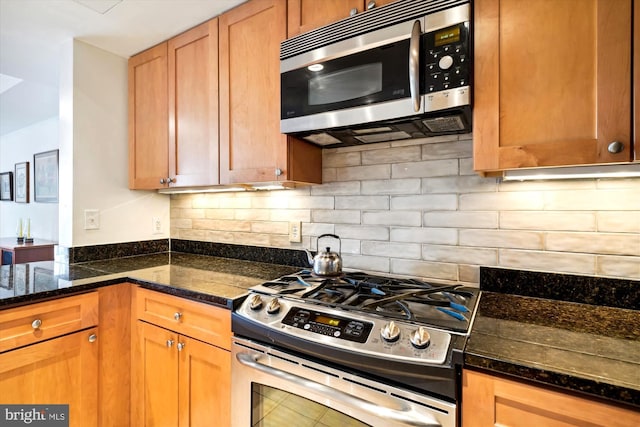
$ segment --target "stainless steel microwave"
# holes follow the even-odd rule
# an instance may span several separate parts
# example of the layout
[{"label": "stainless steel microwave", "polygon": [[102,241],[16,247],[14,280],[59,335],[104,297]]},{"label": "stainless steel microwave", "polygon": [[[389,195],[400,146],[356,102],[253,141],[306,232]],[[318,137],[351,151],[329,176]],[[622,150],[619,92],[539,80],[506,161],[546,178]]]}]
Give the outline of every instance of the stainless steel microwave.
[{"label": "stainless steel microwave", "polygon": [[293,135],[324,147],[331,147],[471,132],[471,114],[472,48],[470,22],[471,9],[469,0],[399,0],[391,4],[350,17],[338,22],[284,41],[281,45],[281,132]]}]

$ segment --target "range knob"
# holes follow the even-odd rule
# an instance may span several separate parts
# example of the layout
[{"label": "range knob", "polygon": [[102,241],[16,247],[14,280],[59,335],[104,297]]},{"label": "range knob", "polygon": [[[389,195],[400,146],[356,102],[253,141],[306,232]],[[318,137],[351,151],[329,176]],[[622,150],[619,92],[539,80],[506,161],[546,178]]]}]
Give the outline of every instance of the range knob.
[{"label": "range knob", "polygon": [[389,321],[381,330],[381,335],[384,340],[388,342],[394,342],[398,340],[400,336],[400,328],[396,325],[394,321]]},{"label": "range knob", "polygon": [[249,308],[254,311],[258,310],[262,307],[263,303],[262,299],[259,294],[254,294],[250,299],[249,304]]},{"label": "range knob", "polygon": [[278,312],[280,310],[281,306],[280,302],[279,302],[278,298],[274,298],[269,301],[269,302],[266,308],[268,314],[274,314]]},{"label": "range knob", "polygon": [[430,335],[426,328],[421,326],[410,335],[410,340],[414,347],[419,349],[423,349],[429,346],[430,342]]}]

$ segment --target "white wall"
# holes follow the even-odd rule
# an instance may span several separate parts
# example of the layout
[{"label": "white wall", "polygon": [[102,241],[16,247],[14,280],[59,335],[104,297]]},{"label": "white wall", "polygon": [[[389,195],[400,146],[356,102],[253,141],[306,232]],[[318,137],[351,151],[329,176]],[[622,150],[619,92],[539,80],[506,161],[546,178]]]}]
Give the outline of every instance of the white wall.
[{"label": "white wall", "polygon": [[[60,101],[60,137],[61,165],[60,186],[65,195],[60,199],[60,243],[65,246],[79,246],[169,238],[169,197],[154,192],[128,190],[127,80],[127,59],[113,54],[79,41],[71,41],[63,50],[61,72]],[[84,230],[84,212],[87,208],[100,210],[100,228],[96,230]],[[162,234],[152,234],[152,217],[160,217],[164,226]]]},{"label": "white wall", "polygon": [[57,241],[58,233],[58,203],[35,203],[34,198],[33,155],[37,153],[57,149],[59,145],[58,134],[58,117],[52,117],[19,130],[0,136],[0,172],[15,172],[15,163],[29,162],[30,189],[29,194],[29,203],[17,203],[13,201],[0,201],[0,237],[11,237],[16,235],[17,224],[19,219],[31,218],[31,233],[34,238]]}]

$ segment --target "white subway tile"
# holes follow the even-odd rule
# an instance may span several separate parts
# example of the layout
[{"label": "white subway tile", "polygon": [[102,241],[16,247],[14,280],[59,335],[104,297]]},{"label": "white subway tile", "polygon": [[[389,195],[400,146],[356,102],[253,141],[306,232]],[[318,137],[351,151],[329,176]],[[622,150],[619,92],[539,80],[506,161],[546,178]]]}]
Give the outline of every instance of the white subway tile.
[{"label": "white subway tile", "polygon": [[495,180],[483,178],[476,175],[471,175],[467,176],[434,177],[422,179],[422,193],[463,193],[486,192],[495,192],[497,187]]},{"label": "white subway tile", "polygon": [[311,211],[307,209],[271,209],[270,212],[270,220],[275,221],[292,221],[311,222]]},{"label": "white subway tile", "polygon": [[571,252],[601,254],[640,256],[640,235],[636,234],[606,233],[588,233],[576,232],[572,233],[556,232],[549,232],[546,236],[546,248],[552,251]]},{"label": "white subway tile", "polygon": [[460,210],[471,211],[492,211],[515,210],[542,210],[544,206],[544,195],[539,192],[525,192],[521,193],[515,192],[499,192],[495,193],[482,193],[462,194],[459,196],[460,206]]},{"label": "white subway tile", "polygon": [[428,195],[398,196],[392,196],[391,201],[391,207],[393,210],[412,209],[426,210],[430,211],[439,210],[455,210],[457,207],[457,196],[453,194],[432,194]]},{"label": "white subway tile", "polygon": [[280,234],[285,235],[288,239],[288,222],[275,222],[259,221],[255,221],[250,223],[250,230],[252,233],[275,234]]},{"label": "white subway tile", "polygon": [[640,279],[640,257],[635,256],[612,256],[600,255],[596,257],[597,259],[597,269],[596,274],[604,276],[635,279]]},{"label": "white subway tile", "polygon": [[466,246],[500,248],[529,249],[537,249],[542,250],[544,246],[544,235],[540,232],[527,231],[507,230],[471,229],[459,230],[459,245]]},{"label": "white subway tile", "polygon": [[335,198],[331,196],[303,196],[289,199],[288,207],[292,209],[333,209],[335,205]]},{"label": "white subway tile", "polygon": [[442,245],[424,244],[422,247],[422,259],[429,261],[470,264],[481,265],[494,265],[497,263],[498,251],[495,249],[455,246]]},{"label": "white subway tile", "polygon": [[420,259],[421,255],[421,248],[420,244],[410,243],[395,243],[376,241],[363,241],[361,245],[363,255],[385,256],[385,257],[409,259]]},{"label": "white subway tile", "polygon": [[444,160],[431,160],[415,162],[409,162],[393,164],[391,168],[391,177],[395,179],[408,178],[418,178],[440,176],[458,175],[458,159],[446,159]]},{"label": "white subway tile", "polygon": [[230,208],[234,209],[247,208],[251,208],[251,198],[245,197],[224,197],[219,200],[221,208]]},{"label": "white subway tile", "polygon": [[533,180],[529,181],[502,181],[498,183],[498,190],[501,191],[525,192],[532,191],[564,191],[591,190],[595,189],[596,185],[594,180]]},{"label": "white subway tile", "polygon": [[337,169],[337,177],[338,181],[365,180],[387,179],[391,177],[391,165],[372,165],[370,166],[359,166],[340,168]]},{"label": "white subway tile", "polygon": [[458,230],[451,228],[426,228],[422,227],[400,228],[394,228],[391,228],[390,240],[394,242],[403,242],[426,243],[449,245],[456,245],[458,241]]},{"label": "white subway tile", "polygon": [[349,152],[337,152],[323,152],[322,163],[323,167],[330,167],[335,168],[340,167],[361,165],[361,151]]},{"label": "white subway tile", "polygon": [[208,232],[205,230],[183,229],[182,229],[178,231],[179,237],[180,239],[189,240],[206,240],[206,236]]},{"label": "white subway tile", "polygon": [[171,222],[171,228],[180,229],[191,229],[192,227],[192,219],[184,219],[178,218],[176,219],[172,219]]},{"label": "white subway tile", "polygon": [[390,264],[389,258],[376,256],[367,256],[346,254],[342,257],[343,261],[343,268],[351,270],[361,270],[366,271],[388,273]]},{"label": "white subway tile", "polygon": [[538,271],[564,273],[572,273],[588,275],[595,275],[595,269],[596,259],[595,255],[585,254],[554,252],[532,251],[509,249],[501,249],[499,252],[499,262],[498,266],[502,267],[529,270]]},{"label": "white subway tile", "polygon": [[597,227],[598,231],[603,232],[617,232],[621,233],[625,232],[634,233],[640,233],[640,212],[636,211],[603,211],[596,213]]},{"label": "white subway tile", "polygon": [[181,218],[186,219],[190,218],[194,219],[205,218],[205,209],[186,209],[180,208],[178,209],[171,209],[170,216],[171,214],[171,218]]},{"label": "white subway tile", "polygon": [[468,286],[479,287],[480,267],[476,265],[469,265],[461,264],[458,266],[459,274],[459,281],[466,284]]},{"label": "white subway tile", "polygon": [[569,231],[595,231],[596,227],[596,217],[594,213],[590,212],[565,212],[525,211],[506,211],[500,213],[500,229],[538,230]]},{"label": "white subway tile", "polygon": [[[615,179],[611,178],[596,179],[596,188],[605,190],[610,189],[633,189],[638,193],[640,190],[640,178],[624,178],[626,179],[619,178]],[[636,168],[640,169],[640,164],[638,164]]]},{"label": "white subway tile", "polygon": [[420,194],[421,184],[420,179],[394,179],[392,180],[375,180],[362,182],[362,187],[361,194],[366,195],[403,194]]},{"label": "white subway tile", "polygon": [[[474,170],[473,165],[473,158],[464,158],[459,160],[459,175],[478,175],[478,173]],[[482,177],[486,180],[491,180],[497,183],[497,178],[493,177]]]},{"label": "white subway tile", "polygon": [[314,236],[314,241],[316,236],[324,234],[340,234],[334,232],[337,228],[336,224],[328,223],[312,222],[314,223],[302,223],[302,232],[303,236]]},{"label": "white subway tile", "polygon": [[315,222],[319,222],[339,224],[357,224],[361,223],[361,212],[358,210],[314,210],[312,213],[312,220]]},{"label": "white subway tile", "polygon": [[210,230],[229,231],[236,231],[240,232],[245,231],[250,231],[251,225],[249,221],[225,220],[196,219],[195,219],[194,218],[192,228],[195,229]]},{"label": "white subway tile", "polygon": [[327,195],[330,196],[345,195],[360,194],[360,181],[351,181],[349,182],[344,182],[324,184],[311,187],[311,194],[315,196]]},{"label": "white subway tile", "polygon": [[227,231],[223,231],[209,230],[211,231],[206,231],[205,238],[196,240],[203,240],[211,242],[228,243],[235,243],[235,233]]},{"label": "white subway tile", "polygon": [[235,220],[261,221],[268,221],[270,218],[270,212],[265,209],[239,209],[235,211]]},{"label": "white subway tile", "polygon": [[362,152],[362,165],[385,164],[403,162],[411,162],[420,160],[421,152],[420,146],[413,145],[411,146],[397,147],[367,151]]},{"label": "white subway tile", "polygon": [[456,140],[447,142],[432,144],[424,144],[422,147],[422,160],[433,160],[467,158],[472,156],[472,141],[458,141]]},{"label": "white subway tile", "polygon": [[551,191],[544,192],[545,210],[581,210],[604,211],[616,211],[631,210],[640,211],[640,196],[637,190],[633,189],[611,189],[606,191],[600,190]]},{"label": "white subway tile", "polygon": [[335,199],[335,209],[348,209],[371,210],[389,210],[389,196],[372,196],[337,196]]},{"label": "white subway tile", "polygon": [[352,225],[344,225],[340,224],[335,226],[335,234],[345,238],[364,240],[378,240],[389,241],[389,228],[385,226]]},{"label": "white subway tile", "polygon": [[434,279],[457,281],[458,279],[458,269],[456,264],[453,264],[441,262],[432,262],[412,260],[396,259],[391,259],[391,273],[395,274],[413,276],[423,278],[427,280]]},{"label": "white subway tile", "polygon": [[336,182],[338,180],[337,175],[337,169],[335,168],[327,168],[323,167],[322,172],[322,182],[325,184]]},{"label": "white subway tile", "polygon": [[237,244],[259,246],[268,246],[270,241],[271,235],[267,234],[251,233],[234,233],[234,243]]},{"label": "white subway tile", "polygon": [[234,219],[236,215],[236,209],[207,209],[205,212],[205,218],[210,219]]},{"label": "white subway tile", "polygon": [[170,203],[172,209],[175,208],[186,208],[191,209],[193,206],[192,201],[193,199],[193,195],[180,195],[176,194],[171,196]]},{"label": "white subway tile", "polygon": [[478,228],[498,228],[498,212],[473,212],[469,211],[465,212],[457,211],[436,211],[432,212],[428,212],[424,214],[424,225],[431,227]]},{"label": "white subway tile", "polygon": [[362,212],[362,223],[369,225],[387,225],[391,226],[395,225],[400,226],[421,226],[421,216],[420,212],[414,211],[397,211],[387,212],[382,211],[378,212]]}]

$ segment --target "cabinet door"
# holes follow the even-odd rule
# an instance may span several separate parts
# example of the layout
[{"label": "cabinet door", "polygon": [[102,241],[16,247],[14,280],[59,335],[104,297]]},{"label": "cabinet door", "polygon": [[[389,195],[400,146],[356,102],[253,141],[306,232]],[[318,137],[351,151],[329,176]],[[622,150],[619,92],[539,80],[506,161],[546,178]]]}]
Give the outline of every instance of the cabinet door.
[{"label": "cabinet door", "polygon": [[168,147],[167,76],[167,43],[163,43],[130,58],[128,64],[128,116],[129,138],[129,188],[134,189],[155,189],[167,186],[159,182],[168,178]]},{"label": "cabinet door", "polygon": [[179,340],[181,347],[179,354],[179,399],[180,427],[195,427],[209,425],[213,426],[226,427],[230,426],[230,352],[188,337],[180,336]]},{"label": "cabinet door", "polygon": [[1,400],[3,404],[69,404],[69,425],[73,427],[98,426],[98,341],[90,342],[89,337],[97,331],[93,328],[6,352],[0,354],[0,389],[2,393]]},{"label": "cabinet door", "polygon": [[610,405],[514,381],[507,380],[482,373],[465,370],[463,374],[462,409],[462,427],[485,427],[490,426],[519,427],[539,426],[550,427],[587,426],[618,427],[640,425],[640,413]]},{"label": "cabinet door", "polygon": [[218,185],[218,19],[212,19],[168,41],[169,150],[169,176],[172,180],[171,186]]},{"label": "cabinet door", "polygon": [[[572,0],[477,0],[474,5],[475,22],[474,85],[474,168],[479,171],[494,171],[528,167],[578,165],[628,161],[632,159],[631,134],[631,0],[585,0],[578,3]],[[608,152],[608,145],[615,141],[623,142],[625,149],[619,153]]]},{"label": "cabinet door", "polygon": [[288,0],[287,33],[287,37],[292,37],[340,20],[349,17],[351,9],[356,9],[358,13],[363,12],[365,5],[365,0]]},{"label": "cabinet door", "polygon": [[634,60],[634,76],[633,80],[634,94],[634,137],[634,159],[636,162],[640,162],[640,0],[634,0],[634,50],[633,54]]},{"label": "cabinet door", "polygon": [[139,426],[169,426],[174,427],[178,425],[178,353],[176,349],[178,341],[178,335],[165,329],[137,320],[135,341],[133,346],[132,376],[133,380],[132,391],[132,425]]},{"label": "cabinet door", "polygon": [[286,2],[277,0],[252,0],[233,9],[219,17],[220,69],[220,180],[222,184],[260,182],[277,180],[276,169],[286,170],[287,152],[286,137],[280,133],[280,81],[279,58],[280,43],[286,36]]}]

